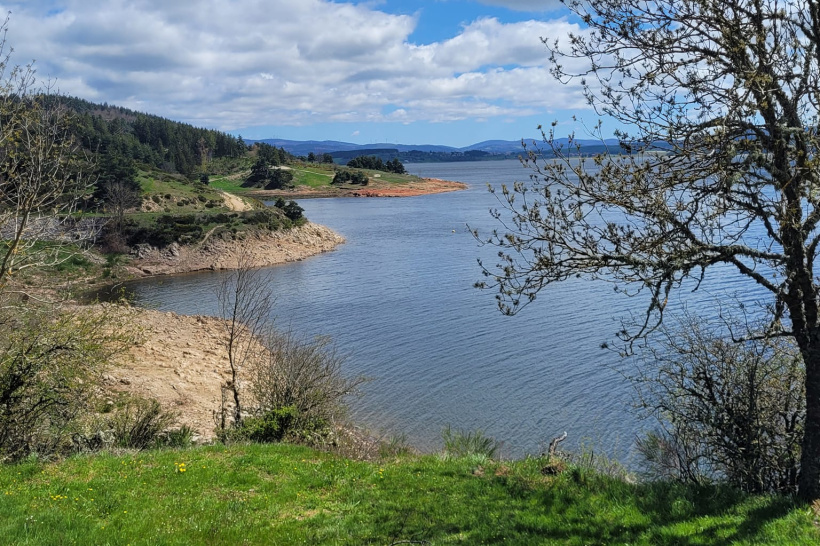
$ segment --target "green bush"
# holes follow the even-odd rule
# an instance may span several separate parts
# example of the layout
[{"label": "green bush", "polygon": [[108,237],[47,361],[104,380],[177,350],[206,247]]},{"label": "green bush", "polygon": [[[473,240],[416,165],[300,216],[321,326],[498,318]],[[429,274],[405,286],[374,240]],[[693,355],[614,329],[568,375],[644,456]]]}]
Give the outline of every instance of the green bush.
[{"label": "green bush", "polygon": [[192,428],[187,425],[183,425],[176,429],[172,429],[159,436],[157,443],[165,447],[176,448],[183,448],[190,447],[193,443],[193,438],[194,432]]},{"label": "green bush", "polygon": [[27,307],[15,306],[6,301],[0,301],[0,460],[17,460],[30,454],[49,455],[70,449],[69,436],[77,429],[80,418],[89,412],[100,372],[113,356],[126,348],[130,340],[124,333],[124,323],[112,308],[90,312],[86,310],[62,311],[49,306]]},{"label": "green bush", "polygon": [[259,417],[253,417],[245,419],[242,426],[242,435],[251,441],[263,443],[278,442],[284,439],[292,429],[297,420],[298,411],[293,405],[269,411]]},{"label": "green bush", "polygon": [[189,244],[197,242],[201,239],[204,232],[201,217],[192,214],[176,215],[166,214],[159,216],[151,225],[139,225],[134,222],[127,222],[123,228],[123,235],[130,246],[142,243],[146,243],[161,248],[169,245],[174,242],[181,244]]},{"label": "green bush", "polygon": [[325,337],[307,341],[289,333],[271,332],[264,340],[265,347],[261,358],[254,359],[248,367],[247,389],[256,405],[247,408],[254,416],[244,420],[242,437],[253,441],[275,441],[286,439],[315,444],[324,444],[331,438],[335,427],[346,414],[346,398],[357,391],[358,386],[365,380],[361,377],[347,378],[342,374],[342,365],[345,359]]}]

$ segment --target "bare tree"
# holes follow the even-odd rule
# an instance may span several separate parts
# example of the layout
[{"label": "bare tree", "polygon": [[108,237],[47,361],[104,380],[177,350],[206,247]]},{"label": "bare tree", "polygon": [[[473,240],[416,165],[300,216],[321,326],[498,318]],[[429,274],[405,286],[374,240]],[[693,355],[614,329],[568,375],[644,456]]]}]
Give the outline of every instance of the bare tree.
[{"label": "bare tree", "polygon": [[[269,330],[274,299],[266,285],[262,270],[253,268],[250,253],[243,246],[239,253],[237,267],[222,281],[217,290],[217,295],[221,315],[224,319],[225,335],[224,341],[231,372],[231,380],[226,386],[233,398],[233,427],[240,427],[242,422],[242,406],[240,396],[239,372],[255,359],[263,357],[262,336]],[[224,417],[221,426],[225,428]]]},{"label": "bare tree", "polygon": [[5,40],[8,23],[8,19],[0,25],[0,290],[14,273],[23,269],[54,264],[68,258],[62,249],[66,242],[76,238],[71,233],[75,220],[70,216],[89,195],[94,183],[84,173],[89,172],[87,159],[71,133],[71,114],[60,105],[50,87],[38,85],[33,66],[12,66],[10,57],[12,52]]},{"label": "bare tree", "polygon": [[[801,452],[800,496],[807,499],[820,498],[820,286],[814,272],[820,235],[820,117],[820,3],[815,0],[657,0],[566,0],[585,28],[562,43],[544,40],[550,51],[553,74],[562,81],[580,83],[594,109],[622,124],[620,156],[578,159],[573,142],[561,148],[550,129],[544,138],[558,159],[538,164],[532,182],[501,188],[496,214],[505,227],[484,240],[501,248],[498,267],[485,266],[486,287],[495,287],[501,310],[512,314],[533,300],[543,287],[572,277],[605,280],[628,292],[646,292],[650,296],[645,318],[636,329],[620,333],[629,350],[634,340],[651,332],[660,323],[669,294],[689,279],[699,284],[706,270],[718,264],[730,266],[771,295],[768,334],[793,337],[805,363],[806,423]],[[525,162],[535,164],[538,155],[530,152]]]}]

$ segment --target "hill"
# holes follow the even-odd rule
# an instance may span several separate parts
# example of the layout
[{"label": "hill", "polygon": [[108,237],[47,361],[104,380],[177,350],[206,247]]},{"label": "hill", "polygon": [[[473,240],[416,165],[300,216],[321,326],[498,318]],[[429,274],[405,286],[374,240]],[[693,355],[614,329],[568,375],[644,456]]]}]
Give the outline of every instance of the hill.
[{"label": "hill", "polygon": [[[280,147],[292,154],[299,156],[330,154],[337,163],[344,163],[357,155],[376,155],[384,160],[397,158],[404,162],[442,162],[514,159],[526,152],[522,142],[527,144],[528,150],[539,150],[541,156],[546,158],[555,156],[542,140],[525,139],[517,140],[489,140],[462,147],[456,147],[426,144],[414,145],[387,143],[376,143],[363,145],[337,141],[300,141],[281,139],[245,140],[250,144],[260,142]],[[573,149],[569,149],[569,140],[565,138],[554,141],[556,146],[563,147],[574,154],[593,155],[601,153],[621,153],[617,139],[598,140],[584,139],[573,140]],[[579,151],[574,146],[581,146]]]}]

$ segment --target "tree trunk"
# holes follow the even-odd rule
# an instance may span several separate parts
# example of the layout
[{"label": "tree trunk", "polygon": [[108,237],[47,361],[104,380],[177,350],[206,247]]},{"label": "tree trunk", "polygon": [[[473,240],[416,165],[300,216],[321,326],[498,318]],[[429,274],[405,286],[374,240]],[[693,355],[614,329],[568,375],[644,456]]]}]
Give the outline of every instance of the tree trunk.
[{"label": "tree trunk", "polygon": [[801,350],[803,357],[806,373],[805,377],[806,413],[804,433],[801,449],[801,460],[798,487],[799,496],[803,499],[809,501],[820,498],[820,329],[814,327],[809,335],[810,345],[807,349]]}]

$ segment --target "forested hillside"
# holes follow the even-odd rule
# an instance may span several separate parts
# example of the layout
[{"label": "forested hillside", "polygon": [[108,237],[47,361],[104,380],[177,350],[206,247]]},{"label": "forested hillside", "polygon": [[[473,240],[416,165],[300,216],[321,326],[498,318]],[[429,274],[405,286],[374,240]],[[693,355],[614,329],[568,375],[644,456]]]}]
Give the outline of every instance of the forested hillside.
[{"label": "forested hillside", "polygon": [[[249,149],[240,136],[236,137],[220,131],[196,127],[157,116],[134,111],[123,107],[96,104],[82,99],[70,97],[54,97],[53,99],[76,114],[76,134],[85,149],[97,154],[102,158],[113,155],[171,173],[181,174],[189,177],[206,172],[210,162],[221,158],[243,158]],[[285,163],[293,159],[292,155],[283,150],[261,143],[257,147],[271,150],[279,162]]]}]

